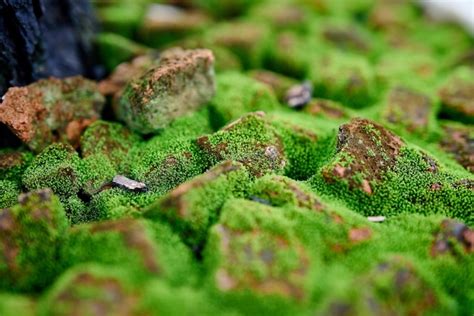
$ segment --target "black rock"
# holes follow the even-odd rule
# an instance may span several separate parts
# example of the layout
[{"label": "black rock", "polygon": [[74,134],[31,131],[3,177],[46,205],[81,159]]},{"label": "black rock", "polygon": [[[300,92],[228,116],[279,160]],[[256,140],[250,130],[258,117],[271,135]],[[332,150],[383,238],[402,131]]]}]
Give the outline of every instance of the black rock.
[{"label": "black rock", "polygon": [[3,95],[10,86],[23,86],[42,78],[53,76],[61,78],[76,75],[81,75],[91,78],[96,78],[100,76],[102,71],[95,61],[93,38],[97,31],[93,9],[88,0],[0,0],[0,95]]}]

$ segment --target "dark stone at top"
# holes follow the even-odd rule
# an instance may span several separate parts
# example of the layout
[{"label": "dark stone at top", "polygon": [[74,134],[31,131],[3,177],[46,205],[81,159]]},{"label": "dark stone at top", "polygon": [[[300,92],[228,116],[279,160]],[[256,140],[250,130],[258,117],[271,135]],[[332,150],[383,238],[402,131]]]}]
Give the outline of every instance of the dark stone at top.
[{"label": "dark stone at top", "polygon": [[100,74],[101,70],[94,60],[93,38],[96,32],[96,24],[91,4],[86,0],[0,0],[0,95],[3,95],[10,86],[23,86],[42,78],[53,76],[62,78],[77,75],[83,75],[90,78],[97,78]]}]

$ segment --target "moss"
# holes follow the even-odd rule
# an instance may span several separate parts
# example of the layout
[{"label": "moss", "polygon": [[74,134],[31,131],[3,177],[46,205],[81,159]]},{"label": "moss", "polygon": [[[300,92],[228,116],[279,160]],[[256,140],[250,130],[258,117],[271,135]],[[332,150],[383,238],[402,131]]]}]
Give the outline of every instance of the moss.
[{"label": "moss", "polygon": [[311,72],[309,76],[314,85],[314,96],[332,99],[339,101],[348,106],[359,108],[365,107],[372,104],[378,96],[373,68],[365,59],[357,55],[345,54],[337,51],[331,50],[315,58],[311,65]]},{"label": "moss", "polygon": [[298,112],[273,112],[269,115],[269,119],[281,138],[284,152],[287,158],[287,163],[285,166],[285,174],[291,178],[299,180],[305,180],[311,177],[318,169],[322,165],[322,160],[325,156],[333,137],[333,130],[337,128],[337,124],[312,118],[306,115],[299,113]]},{"label": "moss", "polygon": [[138,28],[144,14],[144,7],[137,3],[122,3],[108,6],[98,9],[98,17],[104,31],[117,33],[128,38],[132,38]]},{"label": "moss", "polygon": [[120,124],[103,121],[97,121],[88,127],[81,138],[81,148],[82,156],[86,158],[91,155],[101,154],[106,156],[113,164],[113,166],[119,170],[123,169],[122,167],[126,161],[129,150],[135,145],[139,143],[140,138],[135,134]]},{"label": "moss", "polygon": [[249,170],[251,174],[258,177],[270,172],[281,173],[286,165],[287,160],[285,156],[280,138],[276,131],[265,118],[264,112],[255,112],[246,115],[224,127],[219,131],[213,134],[203,136],[197,139],[197,145],[208,160],[212,166],[221,160],[233,160],[242,163]]},{"label": "moss", "polygon": [[21,182],[21,178],[25,170],[32,161],[34,156],[31,152],[16,151],[4,150],[0,150],[0,179],[13,181],[19,183]]},{"label": "moss", "polygon": [[83,183],[83,177],[80,166],[80,158],[76,151],[68,145],[57,143],[49,146],[37,156],[23,174],[22,181],[23,185],[29,190],[49,188],[56,194],[62,198],[67,198],[78,193]]},{"label": "moss", "polygon": [[226,200],[235,195],[239,195],[246,191],[248,185],[251,180],[249,175],[242,164],[229,161],[225,161],[212,168],[203,174],[183,183],[143,210],[145,217],[153,219],[161,219],[167,221],[186,243],[195,247],[200,245],[206,237],[209,226],[216,222],[219,216],[220,209]]},{"label": "moss", "polygon": [[382,215],[389,216],[407,212],[429,215],[434,214],[441,214],[461,219],[472,225],[473,218],[469,211],[474,192],[470,189],[467,181],[464,187],[462,179],[473,178],[468,174],[460,173],[436,163],[435,171],[428,171],[434,167],[419,150],[412,147],[404,147],[401,151],[401,155],[393,169],[384,173],[382,184],[370,183],[374,194],[367,194],[362,191],[351,189],[349,185],[340,182],[327,185],[318,174],[309,181],[317,191],[326,193],[345,201],[354,210],[368,216],[375,215]]},{"label": "moss", "polygon": [[244,313],[285,314],[300,311],[306,306],[311,287],[314,281],[313,259],[311,254],[293,234],[291,222],[285,219],[279,209],[253,202],[236,199],[228,201],[223,207],[222,214],[218,224],[211,229],[208,243],[205,251],[206,265],[209,272],[209,286],[216,297],[227,306],[234,306]]},{"label": "moss", "polygon": [[50,284],[61,268],[57,261],[57,250],[63,238],[67,225],[65,213],[57,197],[49,190],[40,190],[20,196],[18,205],[0,211],[0,242],[3,254],[0,258],[0,288],[11,291],[38,291]]},{"label": "moss", "polygon": [[91,195],[96,193],[105,185],[111,182],[113,178],[117,173],[114,167],[109,159],[105,155],[101,154],[94,154],[96,155],[91,155],[81,160],[81,166],[83,177],[83,190],[86,194]]},{"label": "moss", "polygon": [[151,224],[143,220],[129,219],[121,219],[87,224],[77,225],[69,231],[61,251],[61,260],[66,267],[70,267],[80,263],[93,262],[122,267],[136,274],[140,277],[155,276],[163,278],[175,284],[180,283],[192,283],[194,275],[190,252],[171,231],[168,227],[157,223]]},{"label": "moss", "polygon": [[99,55],[108,72],[110,72],[116,68],[120,64],[130,60],[134,57],[148,53],[148,48],[132,41],[127,38],[115,33],[100,33],[96,38],[96,44],[98,48]]},{"label": "moss", "polygon": [[17,295],[6,293],[0,293],[0,314],[6,316],[14,316],[18,315],[31,316],[36,315],[36,306],[34,301],[30,298],[25,296]]},{"label": "moss", "polygon": [[278,102],[275,96],[268,87],[249,77],[235,72],[229,72],[217,75],[217,93],[211,101],[210,106],[214,126],[220,127],[231,121],[243,115],[248,112],[257,111],[270,111],[278,108]]},{"label": "moss", "polygon": [[198,7],[203,9],[210,13],[217,18],[223,19],[223,18],[235,16],[244,13],[247,9],[251,7],[254,2],[250,0],[226,0],[222,1],[214,0],[192,0],[193,4],[194,4]]},{"label": "moss", "polygon": [[45,316],[56,316],[77,314],[82,315],[88,315],[99,309],[105,315],[113,315],[124,312],[129,313],[133,312],[136,300],[140,297],[137,289],[140,283],[133,279],[128,271],[115,267],[95,264],[79,265],[65,272],[45,294],[41,298],[38,309],[38,315]]},{"label": "moss", "polygon": [[20,188],[17,183],[9,180],[0,180],[0,209],[2,208],[6,208],[12,206],[17,203],[17,199],[19,194],[20,194]]},{"label": "moss", "polygon": [[164,51],[160,55],[159,64],[139,76],[132,78],[125,87],[119,99],[116,113],[118,117],[137,133],[144,134],[158,133],[177,118],[197,110],[211,99],[215,94],[214,71],[214,56],[210,50],[202,49],[184,50],[180,48],[175,48]]},{"label": "moss", "polygon": [[[232,22],[227,22],[219,24],[212,28],[204,35],[205,41],[209,42],[210,44],[227,48],[237,56],[239,57],[242,64],[245,69],[262,67],[263,63],[271,44],[271,33],[270,29],[267,25],[254,21],[239,20]],[[240,30],[239,32],[235,32],[236,28]]]},{"label": "moss", "polygon": [[284,31],[276,35],[272,39],[272,49],[270,49],[264,63],[265,68],[287,76],[297,78],[302,80],[308,77],[311,66],[311,61],[313,57],[309,52],[314,50],[315,48],[309,40],[305,36],[288,31]]}]

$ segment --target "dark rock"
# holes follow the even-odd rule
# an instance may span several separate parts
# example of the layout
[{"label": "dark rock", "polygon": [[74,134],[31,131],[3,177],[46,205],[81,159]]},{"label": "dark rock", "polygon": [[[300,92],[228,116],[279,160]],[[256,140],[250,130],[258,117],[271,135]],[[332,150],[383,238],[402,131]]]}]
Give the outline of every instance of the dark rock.
[{"label": "dark rock", "polygon": [[8,0],[0,2],[0,94],[4,93],[10,86],[21,86],[49,76],[62,77],[81,75],[94,78],[100,75],[100,69],[94,61],[94,51],[92,42],[96,29],[95,20],[90,2],[86,0]]}]

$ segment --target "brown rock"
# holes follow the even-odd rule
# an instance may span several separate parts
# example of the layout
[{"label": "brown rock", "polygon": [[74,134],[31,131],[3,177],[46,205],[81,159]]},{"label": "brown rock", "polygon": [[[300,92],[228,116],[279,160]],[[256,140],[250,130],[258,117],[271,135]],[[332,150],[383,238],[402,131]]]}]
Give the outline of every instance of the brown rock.
[{"label": "brown rock", "polygon": [[444,136],[440,143],[441,148],[447,152],[453,155],[454,159],[469,171],[474,173],[474,129],[469,127],[458,126],[452,125],[443,125],[444,132]]},{"label": "brown rock", "polygon": [[347,124],[342,125],[339,129],[337,149],[337,153],[333,162],[324,167],[322,173],[325,180],[330,183],[338,180],[347,179],[350,186],[359,188],[368,194],[372,194],[373,189],[370,184],[381,180],[383,174],[395,165],[403,142],[400,138],[381,126],[366,119],[357,118],[352,120]]},{"label": "brown rock", "polygon": [[26,145],[35,151],[40,151],[48,145],[57,141],[64,141],[76,146],[83,129],[93,121],[99,118],[105,99],[99,94],[95,83],[80,77],[72,77],[64,79],[53,78],[41,80],[27,86],[10,88],[3,98],[3,102],[0,106],[0,121],[7,125]]},{"label": "brown rock", "polygon": [[425,95],[412,89],[402,86],[398,86],[390,90],[388,97],[384,117],[389,123],[403,126],[410,132],[420,131],[422,132],[427,130],[432,108],[432,101]]}]

